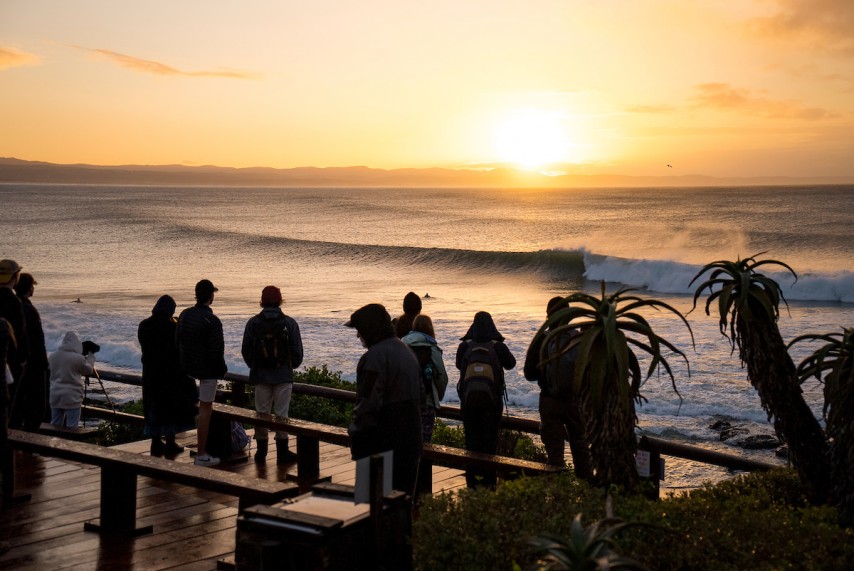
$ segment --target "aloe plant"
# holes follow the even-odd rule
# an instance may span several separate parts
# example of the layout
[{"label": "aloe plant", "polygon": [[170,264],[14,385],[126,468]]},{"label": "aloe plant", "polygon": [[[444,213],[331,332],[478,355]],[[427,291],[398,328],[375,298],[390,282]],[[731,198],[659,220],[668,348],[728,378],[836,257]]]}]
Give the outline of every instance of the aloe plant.
[{"label": "aloe plant", "polygon": [[529,571],[571,570],[575,571],[582,570],[587,571],[628,569],[643,571],[647,569],[640,562],[617,553],[617,544],[613,536],[625,529],[639,524],[628,523],[619,518],[611,517],[599,520],[586,527],[582,526],[582,516],[579,512],[575,517],[570,527],[570,535],[567,539],[551,534],[543,534],[529,539],[528,544],[532,546],[534,553],[538,555],[538,561],[529,567]]},{"label": "aloe plant", "polygon": [[[683,352],[654,332],[645,317],[636,312],[641,309],[666,310],[679,316],[693,336],[690,326],[681,314],[666,303],[629,294],[634,289],[622,288],[608,296],[601,282],[601,299],[584,293],[574,293],[563,299],[570,305],[551,314],[535,336],[533,343],[541,342],[540,364],[544,365],[571,350],[578,349],[573,382],[573,397],[582,401],[580,425],[588,427],[586,437],[589,442],[593,483],[604,486],[616,484],[632,490],[638,481],[635,459],[637,444],[634,429],[637,423],[635,404],[644,400],[640,393],[641,384],[657,370],[664,369],[677,393],[674,376],[670,365],[662,353],[664,347],[688,361]],[[644,375],[634,350],[640,350],[651,358]],[[563,334],[574,328],[578,333],[571,336]]]},{"label": "aloe plant", "polygon": [[789,343],[789,348],[799,342],[824,342],[824,344],[803,360],[797,367],[798,378],[802,383],[812,377],[824,382],[824,415],[826,422],[826,432],[829,442],[830,471],[832,487],[831,494],[839,507],[840,523],[846,526],[854,526],[854,328],[846,328],[840,333],[800,335]]},{"label": "aloe plant", "polygon": [[788,270],[797,281],[797,275],[791,267],[777,260],[758,260],[763,252],[742,260],[733,261],[716,261],[708,264],[691,280],[689,287],[705,274],[711,272],[708,278],[699,285],[694,295],[694,310],[703,291],[709,290],[705,308],[706,315],[711,315],[711,307],[715,301],[721,333],[730,340],[733,352],[737,347],[742,365],[747,367],[748,380],[758,393],[763,407],[774,426],[777,436],[788,444],[790,458],[813,501],[819,503],[825,500],[829,484],[827,446],[820,424],[804,400],[793,361],[788,353],[777,324],[779,318],[781,301],[788,306],[779,284],[773,279],[756,271],[763,266],[775,266]]}]

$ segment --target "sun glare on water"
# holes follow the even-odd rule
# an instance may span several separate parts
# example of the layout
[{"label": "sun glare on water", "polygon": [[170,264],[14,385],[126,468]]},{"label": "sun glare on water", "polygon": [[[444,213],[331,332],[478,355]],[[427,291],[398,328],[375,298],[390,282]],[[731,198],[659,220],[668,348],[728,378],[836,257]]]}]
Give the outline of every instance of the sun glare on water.
[{"label": "sun glare on water", "polygon": [[570,162],[571,144],[560,113],[531,109],[517,111],[496,128],[493,141],[495,149],[501,161],[514,163],[523,168],[537,168],[551,163]]}]

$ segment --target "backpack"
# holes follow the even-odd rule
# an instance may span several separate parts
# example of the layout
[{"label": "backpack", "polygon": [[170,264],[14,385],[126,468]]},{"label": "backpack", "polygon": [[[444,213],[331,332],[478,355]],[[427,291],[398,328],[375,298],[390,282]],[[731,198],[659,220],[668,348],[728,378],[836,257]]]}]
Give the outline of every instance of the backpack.
[{"label": "backpack", "polygon": [[286,320],[282,317],[272,319],[261,319],[255,331],[253,351],[253,367],[259,368],[277,369],[285,364],[290,364],[289,338]]},{"label": "backpack", "polygon": [[244,450],[251,440],[240,422],[234,421],[230,421],[217,415],[213,415],[210,422],[208,438],[206,445],[206,452],[217,458],[227,459],[235,453]]},{"label": "backpack", "polygon": [[420,375],[424,391],[422,401],[426,401],[427,395],[432,395],[433,391],[433,386],[435,375],[434,366],[432,360],[432,347],[421,345],[409,346],[414,352],[418,361],[420,369]]},{"label": "backpack", "polygon": [[501,397],[503,387],[495,370],[496,366],[500,366],[493,342],[480,342],[468,341],[468,346],[462,359],[463,373],[458,389],[461,405],[465,407],[476,407],[495,404]]},{"label": "backpack", "polygon": [[[575,366],[579,351],[577,346],[563,354],[558,358],[545,365],[545,387],[551,396],[567,398],[572,396]],[[547,347],[547,355],[557,350],[559,345],[565,345],[578,331],[574,329],[565,332],[556,339],[551,339]]]}]

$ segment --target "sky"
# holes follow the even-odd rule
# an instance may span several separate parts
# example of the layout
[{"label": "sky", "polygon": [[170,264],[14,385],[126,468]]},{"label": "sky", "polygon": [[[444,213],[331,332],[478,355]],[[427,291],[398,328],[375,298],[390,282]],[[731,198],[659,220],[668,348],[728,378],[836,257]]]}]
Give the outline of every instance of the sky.
[{"label": "sky", "polygon": [[0,0],[0,156],[57,163],[300,167],[365,166],[377,168],[488,168],[503,164],[544,171],[583,174],[750,176],[854,176],[854,1],[850,0],[409,0],[313,1],[153,0],[126,3],[113,0]]}]

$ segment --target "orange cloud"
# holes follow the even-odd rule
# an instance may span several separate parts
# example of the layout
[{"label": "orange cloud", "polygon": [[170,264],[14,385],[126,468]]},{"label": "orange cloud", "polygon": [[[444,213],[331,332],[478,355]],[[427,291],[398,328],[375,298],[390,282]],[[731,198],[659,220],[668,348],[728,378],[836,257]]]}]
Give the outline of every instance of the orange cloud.
[{"label": "orange cloud", "polygon": [[632,113],[658,114],[669,113],[675,110],[674,106],[666,105],[635,105],[627,108],[626,111]]},{"label": "orange cloud", "polygon": [[708,83],[697,86],[698,94],[694,97],[695,107],[722,110],[735,110],[774,119],[790,119],[819,120],[839,117],[838,113],[819,108],[809,108],[796,101],[784,100],[771,100],[766,98],[754,96],[750,90],[736,88],[728,84],[720,83]]},{"label": "orange cloud", "polygon": [[0,46],[0,70],[14,67],[37,64],[41,61],[39,57],[33,54],[27,53],[8,46]]},{"label": "orange cloud", "polygon": [[253,79],[254,75],[247,72],[226,70],[204,71],[183,71],[157,61],[146,60],[104,49],[96,49],[79,47],[78,49],[84,50],[106,59],[128,69],[141,72],[159,75],[193,77],[215,77],[235,79]]},{"label": "orange cloud", "polygon": [[755,19],[749,22],[750,29],[759,34],[780,39],[802,41],[814,48],[824,51],[833,51],[848,54],[854,53],[854,3],[850,0],[775,0],[779,10],[773,16]]}]

